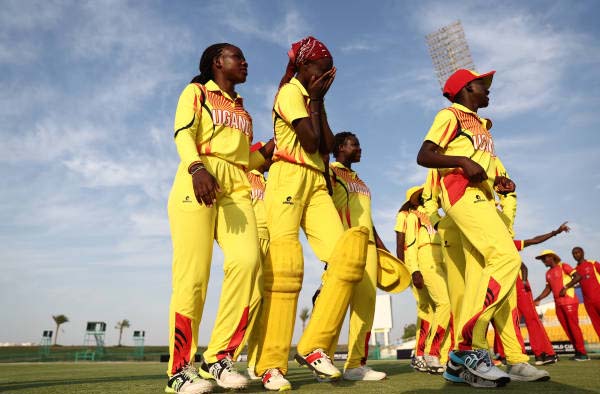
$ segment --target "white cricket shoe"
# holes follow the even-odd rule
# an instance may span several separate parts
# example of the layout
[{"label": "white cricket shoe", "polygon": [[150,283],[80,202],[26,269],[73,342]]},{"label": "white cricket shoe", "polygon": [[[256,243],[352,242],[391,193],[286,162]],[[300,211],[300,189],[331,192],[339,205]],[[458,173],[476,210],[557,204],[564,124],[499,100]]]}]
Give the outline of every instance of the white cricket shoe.
[{"label": "white cricket shoe", "polygon": [[376,371],[364,365],[356,368],[345,369],[343,373],[343,379],[351,381],[376,381],[383,380],[387,375],[383,372]]},{"label": "white cricket shoe", "polygon": [[205,380],[200,377],[196,368],[189,364],[187,364],[169,379],[164,391],[167,393],[194,394],[199,394],[210,393],[212,390],[212,385],[209,381]]},{"label": "white cricket shoe", "polygon": [[331,360],[323,350],[324,349],[316,349],[311,352],[303,356],[296,354],[295,359],[299,365],[308,367],[310,369],[320,378],[326,378],[334,380],[340,378],[342,374],[334,365]]},{"label": "white cricket shoe", "polygon": [[216,362],[211,364],[203,362],[200,369],[200,373],[202,377],[209,376],[215,380],[218,386],[228,389],[242,389],[247,387],[249,383],[248,379],[239,373],[234,367],[231,358],[226,357]]},{"label": "white cricket shoe", "polygon": [[279,369],[274,368],[268,370],[263,374],[262,379],[263,386],[266,390],[275,391],[287,391],[292,389],[290,382],[283,376]]},{"label": "white cricket shoe", "polygon": [[441,374],[443,373],[445,369],[443,365],[441,365],[439,358],[436,356],[429,355],[425,355],[424,358],[427,365],[427,370],[429,373],[436,374]]},{"label": "white cricket shoe", "polygon": [[550,375],[547,371],[538,369],[528,363],[519,363],[517,364],[508,364],[507,372],[511,380],[518,381],[546,381],[550,379]]},{"label": "white cricket shoe", "polygon": [[411,367],[417,371],[422,372],[428,372],[427,364],[425,360],[424,356],[414,356],[411,361]]}]

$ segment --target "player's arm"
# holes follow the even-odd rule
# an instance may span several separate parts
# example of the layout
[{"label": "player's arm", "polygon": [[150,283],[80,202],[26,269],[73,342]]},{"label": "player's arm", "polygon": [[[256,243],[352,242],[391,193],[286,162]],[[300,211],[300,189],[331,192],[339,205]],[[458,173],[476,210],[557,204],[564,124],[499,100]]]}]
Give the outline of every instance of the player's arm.
[{"label": "player's arm", "polygon": [[[307,89],[310,99],[309,108],[309,112],[306,117],[303,117],[293,120],[292,125],[299,139],[301,145],[304,150],[310,154],[318,152],[330,154],[333,144],[333,135],[330,129],[331,139],[330,141],[326,135],[326,140],[321,143],[321,138],[323,134],[321,126],[323,122],[322,117],[325,116],[325,123],[327,123],[324,111],[323,99],[329,88],[333,82],[335,75],[335,67],[322,75],[318,78],[312,78]],[[328,149],[321,149],[321,146],[326,146]]]},{"label": "player's arm", "polygon": [[551,293],[551,289],[549,284],[548,283],[540,295],[534,299],[534,302],[536,306],[540,304],[540,301],[546,297]]},{"label": "player's arm", "polygon": [[569,222],[563,222],[557,229],[545,234],[539,235],[530,239],[524,240],[524,247],[526,247],[544,242],[549,239],[563,232],[570,232],[570,227],[566,225]]},{"label": "player's arm", "polygon": [[565,285],[561,290],[559,294],[563,298],[566,294],[568,289],[573,287],[578,283],[580,282],[582,278],[580,274],[573,270],[570,274],[572,280]]},{"label": "player's arm", "polygon": [[216,194],[221,190],[215,178],[205,167],[200,157],[196,143],[197,133],[201,133],[200,124],[202,112],[202,107],[198,108],[197,103],[202,100],[202,94],[198,87],[192,84],[185,88],[180,97],[176,112],[174,124],[174,137],[176,146],[182,162],[186,165],[188,172],[192,177],[192,182],[195,196],[199,204],[203,204],[210,208],[216,200]]},{"label": "player's arm", "polygon": [[478,164],[469,158],[464,156],[452,156],[443,154],[442,151],[454,137],[458,131],[458,123],[454,114],[448,110],[442,110],[437,115],[417,155],[417,163],[422,166],[429,168],[461,168],[468,179],[473,182],[481,182],[488,178],[484,169]]},{"label": "player's arm", "polygon": [[375,242],[377,248],[385,250],[389,252],[389,251],[386,247],[383,242],[380,238],[378,234],[374,225],[373,226],[373,231]]},{"label": "player's arm", "polygon": [[405,239],[405,233],[396,231],[396,254],[399,259],[404,262]]}]

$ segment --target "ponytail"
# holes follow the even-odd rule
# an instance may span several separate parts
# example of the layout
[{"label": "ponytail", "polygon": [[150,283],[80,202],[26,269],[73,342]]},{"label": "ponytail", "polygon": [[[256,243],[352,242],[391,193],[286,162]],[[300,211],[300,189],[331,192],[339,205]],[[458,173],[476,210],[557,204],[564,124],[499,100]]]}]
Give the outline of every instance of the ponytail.
[{"label": "ponytail", "polygon": [[199,65],[199,69],[200,73],[193,78],[190,83],[195,83],[206,84],[210,80],[214,78],[212,67],[214,59],[221,55],[223,49],[228,46],[232,45],[228,43],[217,43],[219,44],[214,44],[205,49],[200,59]]}]

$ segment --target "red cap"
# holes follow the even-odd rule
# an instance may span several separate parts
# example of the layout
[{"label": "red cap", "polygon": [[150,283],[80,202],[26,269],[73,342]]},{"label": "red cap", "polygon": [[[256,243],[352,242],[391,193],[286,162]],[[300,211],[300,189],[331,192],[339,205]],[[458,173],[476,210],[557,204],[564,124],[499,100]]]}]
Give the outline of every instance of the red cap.
[{"label": "red cap", "polygon": [[443,95],[451,101],[454,102],[455,95],[459,93],[462,88],[470,82],[474,80],[480,79],[484,80],[487,89],[491,86],[492,81],[495,70],[483,74],[479,74],[474,71],[465,69],[459,69],[452,74],[445,83],[443,90]]},{"label": "red cap", "polygon": [[250,152],[254,152],[258,150],[265,145],[263,142],[258,142],[254,144],[250,147]]}]

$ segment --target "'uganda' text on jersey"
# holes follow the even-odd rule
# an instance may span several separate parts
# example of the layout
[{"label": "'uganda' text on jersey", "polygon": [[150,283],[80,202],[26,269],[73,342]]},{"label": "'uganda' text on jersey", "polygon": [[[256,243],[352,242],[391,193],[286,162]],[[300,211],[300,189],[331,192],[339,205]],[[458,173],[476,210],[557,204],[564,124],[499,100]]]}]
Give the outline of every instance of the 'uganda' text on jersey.
[{"label": "'uganda' text on jersey", "polygon": [[293,127],[293,123],[295,120],[309,117],[309,106],[310,100],[307,92],[303,85],[295,78],[292,78],[290,82],[282,86],[278,92],[275,101],[273,109],[273,117],[275,137],[275,150],[273,156],[273,161],[283,160],[292,163],[308,166],[321,172],[325,172],[325,166],[322,157],[318,150],[314,153],[310,154],[305,151],[302,147],[299,139]]},{"label": "'uganda' text on jersey", "polygon": [[359,178],[356,172],[349,169],[339,162],[334,162],[330,164],[330,172],[332,180],[333,194],[332,198],[335,206],[339,214],[345,229],[357,226],[364,226],[368,228],[370,232],[370,240],[374,242],[373,226],[371,214],[371,196],[370,191],[366,184]]},{"label": "'uganda' text on jersey", "polygon": [[496,174],[494,143],[491,135],[487,129],[487,120],[478,116],[475,112],[459,104],[455,103],[439,112],[426,136],[424,141],[430,141],[442,148],[442,154],[450,156],[462,156],[467,157],[479,164],[487,173],[487,180],[476,185],[470,185],[468,179],[463,173],[461,168],[455,168],[439,169],[442,178],[441,182],[444,204],[451,206],[462,197],[468,186],[478,186],[492,199],[494,195],[494,182]]},{"label": "'uganda' text on jersey", "polygon": [[[183,91],[179,99],[174,122],[175,140],[182,164],[186,171],[193,162],[199,161],[201,155],[213,155],[239,166],[246,168],[253,168],[250,162],[250,146],[253,138],[252,119],[248,112],[243,108],[243,99],[238,95],[234,100],[213,81],[211,80],[204,85],[194,83],[188,85]],[[254,151],[253,156],[261,153]]]}]

